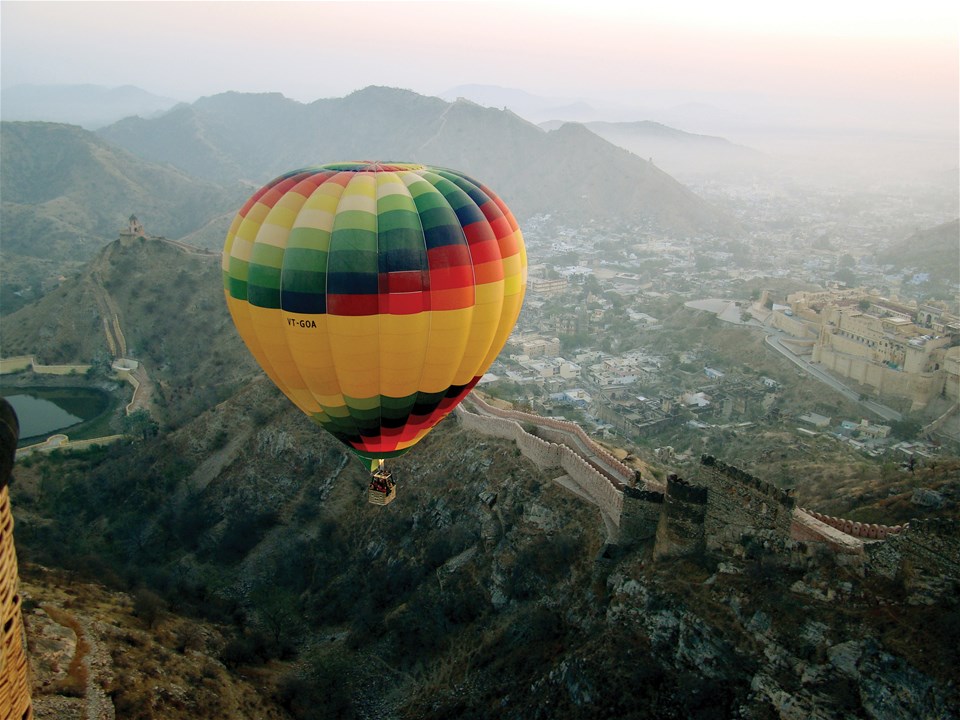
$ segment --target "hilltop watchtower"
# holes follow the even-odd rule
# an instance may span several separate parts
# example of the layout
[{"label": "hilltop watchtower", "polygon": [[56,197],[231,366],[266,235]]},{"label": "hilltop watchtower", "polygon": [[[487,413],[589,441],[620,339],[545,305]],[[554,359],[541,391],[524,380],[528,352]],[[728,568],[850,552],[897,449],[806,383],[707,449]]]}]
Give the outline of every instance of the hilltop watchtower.
[{"label": "hilltop watchtower", "polygon": [[120,236],[124,238],[134,237],[133,238],[146,236],[146,232],[143,225],[133,213],[129,218],[127,227],[120,231]]}]

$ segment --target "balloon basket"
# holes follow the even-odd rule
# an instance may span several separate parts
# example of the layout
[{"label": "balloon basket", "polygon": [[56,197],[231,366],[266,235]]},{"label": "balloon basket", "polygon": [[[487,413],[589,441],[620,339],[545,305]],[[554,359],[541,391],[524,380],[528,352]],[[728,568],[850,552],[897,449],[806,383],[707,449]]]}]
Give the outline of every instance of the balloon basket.
[{"label": "balloon basket", "polygon": [[381,468],[372,473],[370,485],[368,491],[368,499],[369,503],[380,506],[384,506],[392,502],[396,497],[396,485],[392,478],[391,473]]}]

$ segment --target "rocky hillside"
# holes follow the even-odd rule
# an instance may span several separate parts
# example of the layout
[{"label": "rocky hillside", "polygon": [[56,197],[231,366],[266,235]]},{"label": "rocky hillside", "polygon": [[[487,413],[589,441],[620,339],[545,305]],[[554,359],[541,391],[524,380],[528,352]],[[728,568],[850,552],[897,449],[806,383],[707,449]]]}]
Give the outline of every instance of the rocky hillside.
[{"label": "rocky hillside", "polygon": [[[449,418],[414,451],[392,464],[401,484],[397,502],[383,509],[365,503],[365,473],[358,462],[298,414],[265,382],[258,382],[177,431],[140,443],[71,456],[39,458],[16,468],[13,492],[18,548],[25,562],[71,567],[88,579],[132,593],[132,598],[108,603],[54,600],[97,638],[108,697],[135,718],[193,718],[211,691],[225,694],[220,717],[369,718],[590,718],[957,717],[958,698],[952,671],[960,660],[960,615],[952,580],[915,576],[886,581],[858,576],[824,553],[785,566],[755,546],[738,560],[720,556],[653,560],[650,545],[605,549],[598,513],[545,476],[509,443],[467,433]],[[252,677],[258,686],[257,711],[232,702]],[[141,668],[124,655],[128,644],[154,649]],[[43,694],[78,693],[53,683]],[[43,609],[51,591],[36,589],[36,601]],[[203,618],[192,637],[187,617]]]},{"label": "rocky hillside", "polygon": [[129,718],[158,717],[151,708],[163,709],[164,717],[188,717],[204,719],[255,717],[265,720],[280,720],[287,716],[261,688],[262,677],[239,675],[225,666],[220,657],[228,640],[222,626],[165,612],[162,599],[145,587],[131,593],[119,592],[79,578],[76,574],[29,564],[20,566],[21,591],[33,683],[32,698],[34,717],[79,720],[103,717]]},{"label": "rocky hillside", "polygon": [[946,297],[953,297],[958,283],[958,268],[960,268],[960,221],[956,220],[934,227],[920,230],[904,240],[897,242],[878,254],[877,259],[879,263],[891,265],[904,275],[905,280],[918,284],[927,284],[932,290],[936,289]]},{"label": "rocky hillside", "polygon": [[[232,328],[221,297],[218,257],[156,239],[110,244],[78,278],[43,301],[3,320],[0,338],[5,351],[38,353],[47,362],[61,360],[64,342],[77,352],[106,353],[104,318],[153,378],[162,423],[156,435],[77,453],[36,454],[16,464],[11,489],[19,556],[25,568],[29,639],[38,682],[34,692],[65,718],[79,705],[109,707],[123,718],[452,718],[771,718],[780,717],[953,718],[960,702],[953,672],[960,662],[960,616],[956,578],[907,569],[892,580],[860,575],[825,549],[775,556],[755,538],[743,537],[736,553],[653,560],[652,542],[609,548],[599,513],[523,456],[514,444],[465,430],[454,416],[445,420],[415,450],[391,463],[400,485],[398,501],[382,509],[366,503],[367,472],[359,461],[297,411],[256,369]],[[48,574],[42,568],[66,569],[71,575]]]},{"label": "rocky hillside", "polygon": [[[0,344],[6,357],[24,354],[35,355],[41,363],[108,363],[117,353],[140,360],[156,385],[163,420],[180,425],[235,391],[239,384],[260,373],[231,322],[223,297],[219,254],[199,252],[157,238],[111,242],[79,274],[36,302],[6,317],[0,327]],[[117,348],[121,335],[126,353]]]},{"label": "rocky hillside", "polygon": [[2,197],[3,251],[6,255],[22,255],[47,259],[87,259],[125,227],[130,214],[136,214],[152,234],[176,238],[202,227],[211,217],[241,203],[244,195],[238,188],[228,192],[210,183],[192,178],[174,167],[144,161],[76,126],[41,122],[5,122],[0,125],[0,141],[4,147],[0,164],[0,193]]},{"label": "rocky hillside", "polygon": [[680,235],[695,233],[728,234],[736,227],[732,220],[709,205],[659,169],[576,125],[547,133],[510,112],[484,108],[463,99],[453,103],[393,88],[369,87],[342,98],[320,100],[304,105],[275,94],[228,93],[199,100],[154,119],[129,118],[99,131],[101,137],[150,161],[170,163],[193,175],[219,182],[241,179],[261,183],[292,168],[344,159],[404,160],[465,169],[495,189],[521,219],[537,213],[567,214],[575,218],[646,224]]}]

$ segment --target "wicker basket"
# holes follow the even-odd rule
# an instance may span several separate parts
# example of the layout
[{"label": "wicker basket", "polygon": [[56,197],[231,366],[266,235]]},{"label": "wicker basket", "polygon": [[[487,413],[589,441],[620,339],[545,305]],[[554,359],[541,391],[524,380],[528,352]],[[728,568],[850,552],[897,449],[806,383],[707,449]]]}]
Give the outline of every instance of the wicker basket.
[{"label": "wicker basket", "polygon": [[10,508],[8,487],[3,482],[0,491],[0,624],[0,694],[0,720],[26,720],[33,717],[27,679],[27,661],[24,649],[24,638],[18,582],[17,564],[13,539],[13,520]]}]

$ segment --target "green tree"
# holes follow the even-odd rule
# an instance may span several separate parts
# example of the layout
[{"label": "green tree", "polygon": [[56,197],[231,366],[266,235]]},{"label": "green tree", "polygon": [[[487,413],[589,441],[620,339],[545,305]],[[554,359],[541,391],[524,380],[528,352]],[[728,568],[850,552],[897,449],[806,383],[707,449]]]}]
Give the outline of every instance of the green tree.
[{"label": "green tree", "polygon": [[252,593],[251,599],[253,603],[256,617],[260,625],[275,644],[275,651],[278,656],[288,655],[292,650],[294,641],[302,627],[300,607],[295,594],[286,588],[269,586],[259,588]]},{"label": "green tree", "polygon": [[133,614],[141,619],[149,628],[153,629],[164,611],[165,604],[162,598],[154,592],[146,588],[141,587],[134,595]]},{"label": "green tree", "polygon": [[922,429],[922,425],[919,421],[910,419],[903,419],[889,422],[892,434],[904,440],[914,440],[919,436]]},{"label": "green tree", "polygon": [[840,267],[834,274],[834,279],[850,287],[856,286],[858,281],[856,276],[851,269],[844,267]]},{"label": "green tree", "polygon": [[146,439],[155,434],[158,428],[158,424],[152,419],[148,411],[143,409],[139,409],[125,416],[123,423],[123,430],[124,434],[142,439]]}]

